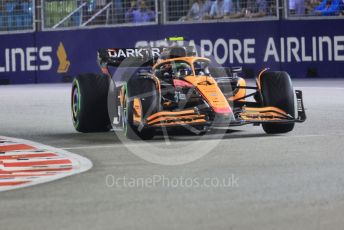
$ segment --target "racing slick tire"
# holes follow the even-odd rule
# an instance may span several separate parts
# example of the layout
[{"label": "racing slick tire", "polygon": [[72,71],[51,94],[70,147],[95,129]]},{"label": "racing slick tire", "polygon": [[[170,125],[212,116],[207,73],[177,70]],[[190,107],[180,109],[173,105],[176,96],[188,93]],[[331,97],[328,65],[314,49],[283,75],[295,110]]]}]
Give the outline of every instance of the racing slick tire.
[{"label": "racing slick tire", "polygon": [[72,86],[72,95],[71,100],[72,110],[73,124],[76,130],[83,133],[92,132],[105,132],[111,130],[111,125],[107,105],[109,85],[109,80],[107,76],[94,74],[83,74],[77,76],[74,80]]},{"label": "racing slick tire", "polygon": [[142,121],[152,114],[156,113],[158,110],[158,96],[155,83],[153,80],[146,78],[137,78],[135,79],[130,79],[124,86],[124,98],[122,108],[122,118],[124,135],[129,139],[136,140],[148,140],[153,138],[155,134],[155,129],[146,127],[134,123],[134,98],[139,98],[141,105],[141,117]]},{"label": "racing slick tire", "polygon": [[[294,92],[291,80],[289,74],[280,70],[275,72],[266,72],[260,77],[261,93],[263,106],[273,106],[283,110],[294,117],[295,113],[294,100]],[[263,123],[262,126],[264,131],[268,134],[274,134],[285,133],[289,132],[293,130],[295,124],[292,122],[288,123]]]}]

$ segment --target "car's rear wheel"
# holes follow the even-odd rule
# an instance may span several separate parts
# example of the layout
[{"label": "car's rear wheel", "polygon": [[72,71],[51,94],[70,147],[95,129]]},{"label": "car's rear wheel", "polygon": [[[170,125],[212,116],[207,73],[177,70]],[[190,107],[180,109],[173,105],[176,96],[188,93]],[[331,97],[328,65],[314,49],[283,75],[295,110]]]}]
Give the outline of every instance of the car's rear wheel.
[{"label": "car's rear wheel", "polygon": [[102,132],[109,131],[111,127],[107,106],[108,93],[109,85],[109,79],[105,76],[98,75],[94,74],[83,74],[77,76],[74,80],[72,86],[72,95],[71,100],[72,114],[73,124],[76,130],[80,132]]},{"label": "car's rear wheel", "polygon": [[[151,128],[145,126],[144,122],[146,118],[158,111],[158,97],[156,88],[155,83],[151,79],[143,78],[133,79],[127,82],[124,86],[122,111],[122,115],[123,129],[124,133],[127,138],[137,140],[141,139],[144,140],[148,140],[153,138],[155,134],[155,129]],[[139,105],[139,113],[136,117],[140,117],[140,122],[134,121],[134,113],[138,111],[134,107],[134,99]]]},{"label": "car's rear wheel", "polygon": [[[261,87],[261,94],[263,106],[272,106],[281,109],[287,113],[294,117],[295,116],[294,97],[294,92],[290,77],[287,72],[279,71],[274,72],[265,72],[259,79]],[[262,126],[265,132],[269,134],[273,134],[284,133],[292,131],[294,127],[294,123],[263,123]]]}]

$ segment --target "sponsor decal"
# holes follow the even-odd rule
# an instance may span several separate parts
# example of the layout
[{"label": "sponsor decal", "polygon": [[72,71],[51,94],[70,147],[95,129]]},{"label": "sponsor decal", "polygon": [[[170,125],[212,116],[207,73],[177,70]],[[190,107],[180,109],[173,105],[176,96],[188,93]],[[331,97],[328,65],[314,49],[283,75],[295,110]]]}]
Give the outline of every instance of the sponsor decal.
[{"label": "sponsor decal", "polygon": [[156,57],[160,55],[160,49],[158,48],[129,48],[125,49],[108,49],[108,54],[110,58],[128,58],[132,57],[139,58],[152,57]]}]

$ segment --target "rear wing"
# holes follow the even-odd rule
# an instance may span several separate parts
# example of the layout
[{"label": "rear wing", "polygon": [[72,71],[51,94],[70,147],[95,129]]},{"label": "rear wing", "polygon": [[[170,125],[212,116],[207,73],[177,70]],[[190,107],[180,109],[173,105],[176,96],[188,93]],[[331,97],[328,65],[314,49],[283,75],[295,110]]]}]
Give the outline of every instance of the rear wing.
[{"label": "rear wing", "polygon": [[153,48],[116,48],[102,49],[98,50],[97,56],[98,62],[102,67],[107,66],[114,66],[112,67],[125,66],[139,67],[142,66],[149,66],[153,65],[160,56],[160,55],[164,48],[151,47]]},{"label": "rear wing", "polygon": [[193,47],[191,46],[174,46],[172,47],[151,47],[129,48],[114,48],[102,49],[98,50],[97,58],[100,66],[103,67],[111,66],[116,67],[141,67],[150,66],[154,65],[159,58],[162,59],[175,58],[179,57],[194,56]]}]

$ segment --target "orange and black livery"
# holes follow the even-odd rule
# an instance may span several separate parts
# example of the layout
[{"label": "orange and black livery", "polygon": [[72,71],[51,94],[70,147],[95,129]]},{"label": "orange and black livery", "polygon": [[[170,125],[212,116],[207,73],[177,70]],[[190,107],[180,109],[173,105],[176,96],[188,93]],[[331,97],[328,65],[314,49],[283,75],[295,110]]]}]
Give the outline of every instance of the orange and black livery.
[{"label": "orange and black livery", "polygon": [[[122,129],[127,137],[133,139],[151,139],[157,130],[165,128],[172,129],[179,127],[190,127],[195,133],[203,133],[211,129],[250,124],[261,125],[266,133],[272,134],[292,131],[296,122],[302,122],[306,120],[301,91],[293,89],[292,83],[288,73],[281,71],[272,71],[265,69],[258,74],[255,85],[251,86],[240,76],[241,68],[237,67],[230,68],[216,67],[206,58],[196,56],[192,46],[169,46],[171,47],[127,48],[100,49],[98,53],[98,63],[103,71],[101,75],[90,74],[77,76],[74,81],[72,92],[72,110],[74,126],[80,132],[109,130],[113,124]],[[109,67],[124,68],[123,74],[118,78],[114,79]]]}]

